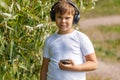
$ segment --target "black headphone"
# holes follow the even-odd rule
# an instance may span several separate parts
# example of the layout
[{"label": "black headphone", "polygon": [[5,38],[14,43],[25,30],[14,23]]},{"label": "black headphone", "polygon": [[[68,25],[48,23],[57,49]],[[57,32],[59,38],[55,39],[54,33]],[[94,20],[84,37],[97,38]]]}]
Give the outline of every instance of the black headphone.
[{"label": "black headphone", "polygon": [[[68,0],[66,1],[75,8],[77,12],[75,12],[73,23],[73,24],[77,24],[80,18],[80,13],[78,8],[72,1]],[[55,3],[52,7],[50,13],[50,17],[52,21],[55,21],[55,13],[54,8],[59,2],[59,1]]]}]

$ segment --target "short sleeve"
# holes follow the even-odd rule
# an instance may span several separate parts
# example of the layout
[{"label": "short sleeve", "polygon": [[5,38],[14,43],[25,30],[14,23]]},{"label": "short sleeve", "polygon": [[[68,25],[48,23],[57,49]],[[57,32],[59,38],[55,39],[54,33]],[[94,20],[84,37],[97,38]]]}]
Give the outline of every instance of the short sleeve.
[{"label": "short sleeve", "polygon": [[43,57],[48,58],[49,58],[49,50],[48,39],[46,39],[44,45],[43,53]]},{"label": "short sleeve", "polygon": [[87,36],[84,34],[83,34],[80,40],[80,48],[83,55],[85,56],[91,53],[95,52],[93,45],[91,41],[88,37],[89,36]]}]

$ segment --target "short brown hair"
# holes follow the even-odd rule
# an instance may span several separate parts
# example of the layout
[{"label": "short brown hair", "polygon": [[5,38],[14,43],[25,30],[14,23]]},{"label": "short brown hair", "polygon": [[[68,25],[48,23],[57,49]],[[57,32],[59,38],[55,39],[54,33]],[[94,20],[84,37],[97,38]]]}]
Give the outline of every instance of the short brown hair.
[{"label": "short brown hair", "polygon": [[74,7],[70,4],[69,4],[68,0],[59,0],[59,2],[55,5],[54,9],[55,13],[65,14],[66,13],[70,14],[75,15],[75,11],[76,12]]}]

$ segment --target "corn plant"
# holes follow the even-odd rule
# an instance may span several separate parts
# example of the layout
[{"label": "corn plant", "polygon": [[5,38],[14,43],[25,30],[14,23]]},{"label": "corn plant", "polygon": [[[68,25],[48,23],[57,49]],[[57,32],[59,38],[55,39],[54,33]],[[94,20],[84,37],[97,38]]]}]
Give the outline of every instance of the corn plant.
[{"label": "corn plant", "polygon": [[[41,65],[41,63],[42,59],[41,59],[44,43],[45,38],[49,35],[55,32],[56,30],[57,29],[55,24],[51,22],[50,23],[49,14],[50,8],[55,1],[55,0],[13,0],[0,0],[0,80],[39,80],[39,72]],[[80,0],[76,2],[79,2],[80,5],[82,1],[82,0],[80,1]]]},{"label": "corn plant", "polygon": [[[50,1],[46,1],[46,3],[44,3],[41,1],[34,0],[30,1],[26,0],[14,0],[12,1],[11,1],[7,10],[2,10],[5,11],[0,14],[1,18],[0,37],[0,74],[1,78],[0,80],[18,80],[20,79],[27,80],[27,79],[37,80],[39,75],[39,71],[41,63],[40,64],[41,59],[41,55],[45,37],[51,33],[52,33],[56,30],[53,28],[54,26],[55,25],[50,23],[48,18],[49,12],[49,8],[51,5]],[[45,6],[47,7],[44,7]]]}]

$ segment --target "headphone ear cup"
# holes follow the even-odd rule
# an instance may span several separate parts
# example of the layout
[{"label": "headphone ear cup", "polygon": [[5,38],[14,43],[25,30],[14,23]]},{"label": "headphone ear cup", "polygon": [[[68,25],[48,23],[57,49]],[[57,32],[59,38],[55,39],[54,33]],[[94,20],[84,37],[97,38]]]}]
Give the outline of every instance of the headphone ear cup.
[{"label": "headphone ear cup", "polygon": [[50,17],[52,21],[55,21],[55,13],[52,9],[50,12]]},{"label": "headphone ear cup", "polygon": [[80,18],[80,15],[79,14],[75,14],[74,17],[73,24],[77,24]]}]

